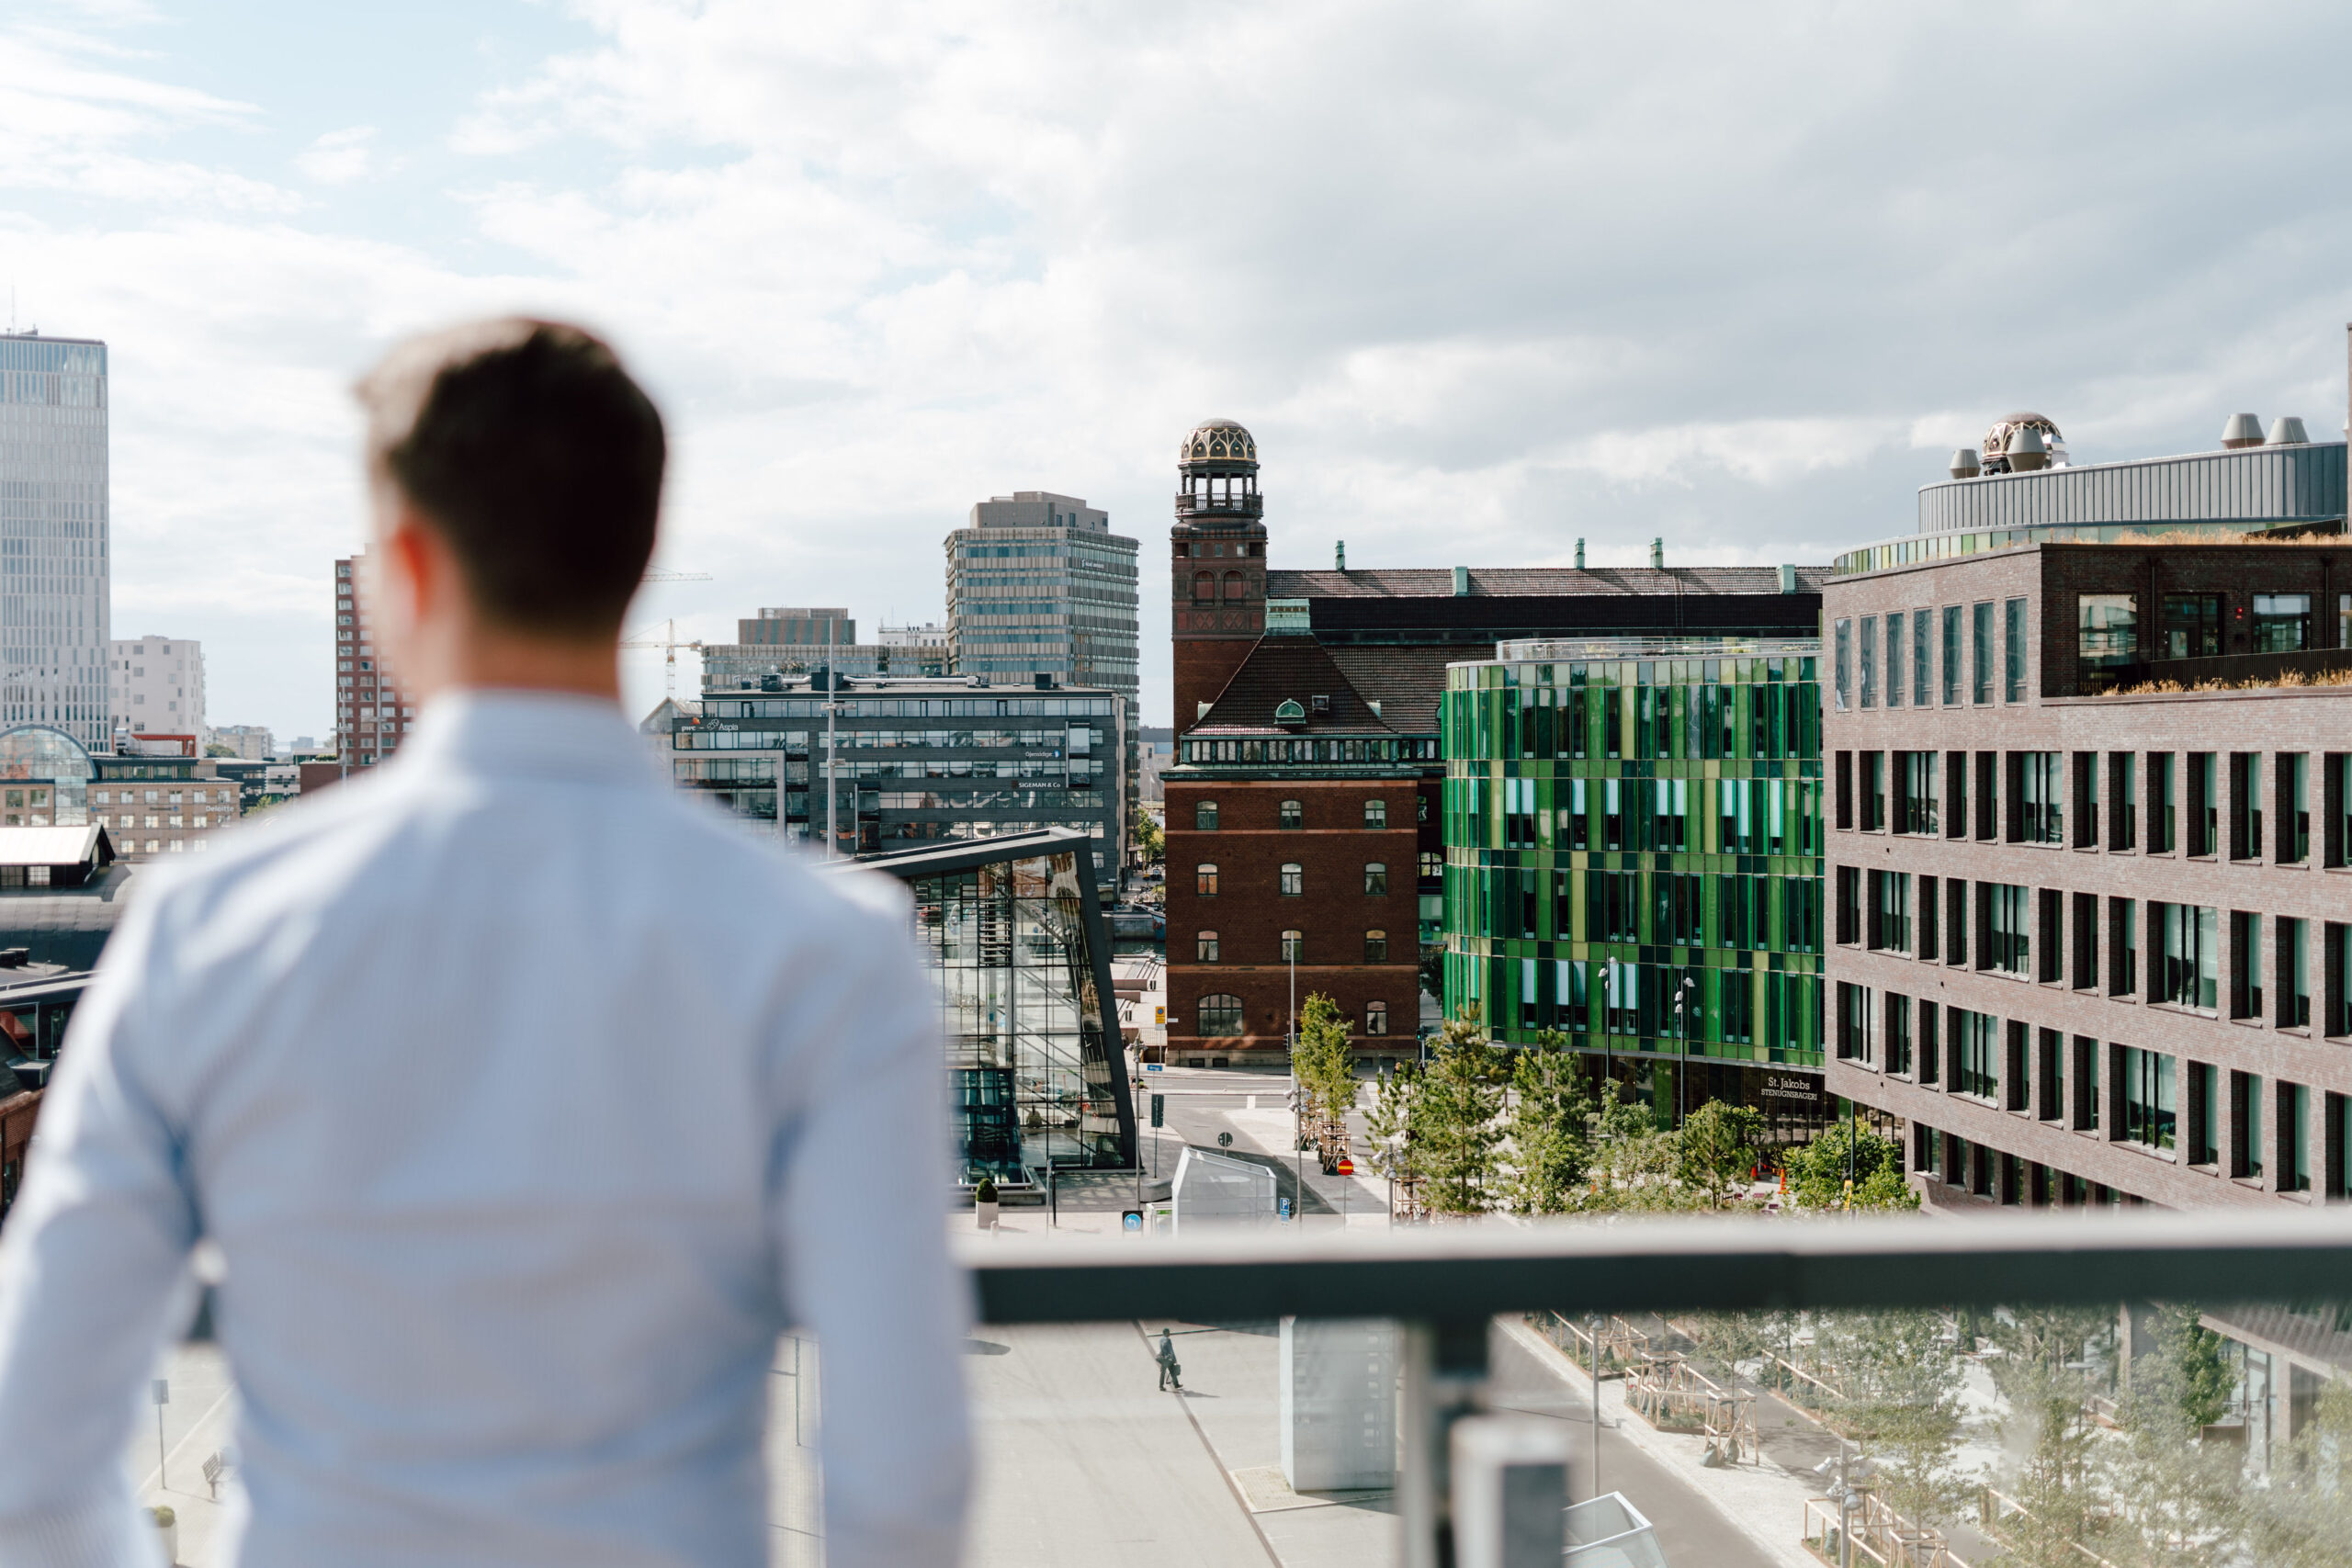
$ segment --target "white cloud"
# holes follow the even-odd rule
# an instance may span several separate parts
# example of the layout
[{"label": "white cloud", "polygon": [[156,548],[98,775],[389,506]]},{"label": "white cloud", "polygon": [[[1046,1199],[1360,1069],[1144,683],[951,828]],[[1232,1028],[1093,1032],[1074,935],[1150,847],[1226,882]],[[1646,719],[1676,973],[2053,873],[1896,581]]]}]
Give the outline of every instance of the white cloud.
[{"label": "white cloud", "polygon": [[296,168],[308,178],[322,185],[335,186],[353,184],[385,171],[385,165],[375,152],[376,129],[369,126],[356,126],[323,133],[294,159]]}]

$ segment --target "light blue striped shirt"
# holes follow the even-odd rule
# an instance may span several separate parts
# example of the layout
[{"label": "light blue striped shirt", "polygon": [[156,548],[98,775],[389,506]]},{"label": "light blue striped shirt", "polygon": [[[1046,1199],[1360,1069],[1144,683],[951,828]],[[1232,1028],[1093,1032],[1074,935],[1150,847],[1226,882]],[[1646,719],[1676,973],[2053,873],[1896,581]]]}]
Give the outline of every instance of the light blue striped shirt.
[{"label": "light blue striped shirt", "polygon": [[616,707],[586,699],[479,691],[436,701],[396,761],[220,840],[212,853],[142,886],[71,1030],[25,1187],[0,1247],[0,1564],[152,1562],[155,1546],[121,1472],[153,1359],[183,1307],[190,1248],[209,1237],[225,1256],[217,1325],[241,1393],[245,1568],[452,1564],[764,1564],[769,1557],[762,1441],[772,1350],[788,1322],[823,1342],[826,1548],[831,1568],[954,1562],[968,1470],[959,1348],[968,1295],[944,1255],[945,1098],[935,990],[907,935],[904,893],[877,876],[832,876],[744,838],[666,786]]}]

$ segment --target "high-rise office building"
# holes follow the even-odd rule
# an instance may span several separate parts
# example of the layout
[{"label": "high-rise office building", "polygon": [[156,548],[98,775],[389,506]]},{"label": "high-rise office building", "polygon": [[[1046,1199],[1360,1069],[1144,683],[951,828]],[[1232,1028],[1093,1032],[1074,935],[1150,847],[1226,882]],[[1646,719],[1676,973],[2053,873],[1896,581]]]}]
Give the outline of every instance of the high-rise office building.
[{"label": "high-rise office building", "polygon": [[103,748],[108,739],[109,466],[107,345],[97,341],[0,333],[0,722],[51,724],[88,748]]},{"label": "high-rise office building", "polygon": [[114,719],[128,733],[188,735],[203,741],[206,728],[205,673],[200,643],[195,639],[151,636],[110,641],[110,702]]},{"label": "high-rise office building", "polygon": [[1125,702],[1121,840],[1136,807],[1139,766],[1133,749],[1139,721],[1137,543],[1109,531],[1108,514],[1078,498],[1043,491],[1018,491],[974,504],[968,524],[945,538],[947,627],[958,673],[996,684],[1025,683],[1047,675],[1058,684],[1118,692]]},{"label": "high-rise office building", "polygon": [[344,769],[364,768],[389,758],[415,719],[412,698],[401,689],[373,639],[366,595],[365,552],[335,562],[336,675],[336,745]]}]

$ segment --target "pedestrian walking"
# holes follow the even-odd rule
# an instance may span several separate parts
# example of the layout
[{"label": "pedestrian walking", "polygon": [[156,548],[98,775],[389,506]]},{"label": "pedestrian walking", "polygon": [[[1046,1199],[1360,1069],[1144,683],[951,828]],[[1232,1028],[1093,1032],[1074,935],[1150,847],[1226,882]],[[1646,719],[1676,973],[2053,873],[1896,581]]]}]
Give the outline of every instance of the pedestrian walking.
[{"label": "pedestrian walking", "polygon": [[1164,1329],[1156,1354],[1159,1368],[1159,1390],[1166,1391],[1171,1388],[1182,1393],[1181,1382],[1181,1368],[1169,1330]]}]

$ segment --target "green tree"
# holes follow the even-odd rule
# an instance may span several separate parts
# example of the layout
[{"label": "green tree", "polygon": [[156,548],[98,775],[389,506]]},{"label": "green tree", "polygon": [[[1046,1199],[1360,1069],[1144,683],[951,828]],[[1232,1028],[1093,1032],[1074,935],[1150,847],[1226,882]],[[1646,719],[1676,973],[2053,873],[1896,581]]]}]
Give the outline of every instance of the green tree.
[{"label": "green tree", "polygon": [[1565,1049],[1566,1037],[1548,1029],[1539,1035],[1536,1048],[1519,1053],[1512,1066],[1510,1111],[1506,1124],[1508,1173],[1502,1188],[1507,1207],[1521,1214],[1557,1214],[1574,1208],[1590,1160],[1589,1123],[1596,1109],[1589,1085],[1576,1056]]},{"label": "green tree", "polygon": [[[1900,1145],[1891,1140],[1840,1120],[1790,1156],[1786,1162],[1792,1194],[1799,1205],[1809,1209],[1917,1210],[1920,1199],[1903,1179]],[[1850,1164],[1854,1184],[1849,1205],[1846,1187]]]},{"label": "green tree", "polygon": [[1418,1174],[1413,1140],[1415,1108],[1420,1091],[1420,1074],[1413,1063],[1397,1063],[1377,1080],[1373,1105],[1367,1112],[1367,1128],[1374,1145],[1372,1156],[1376,1169],[1400,1187],[1408,1187]]},{"label": "green tree", "polygon": [[1681,1183],[1712,1208],[1719,1207],[1726,1191],[1736,1186],[1745,1189],[1752,1174],[1762,1129],[1762,1115],[1753,1109],[1712,1099],[1686,1117],[1677,1141],[1677,1176]]},{"label": "green tree", "polygon": [[1427,1068],[1419,1076],[1411,1130],[1415,1161],[1422,1179],[1422,1201],[1434,1213],[1464,1216],[1485,1213],[1492,1204],[1500,1129],[1502,1066],[1480,1026],[1474,1008],[1467,1016],[1449,1021],[1432,1048]]},{"label": "green tree", "polygon": [[2081,1568],[2080,1546],[2094,1549],[2095,1521],[2103,1516],[2097,1427],[2089,1409],[2094,1341],[2112,1336],[2112,1318],[2086,1308],[2009,1309],[1994,1319],[1990,1336],[2003,1353],[1987,1362],[1996,1388],[2007,1404],[2000,1427],[2007,1450],[2025,1456],[2007,1480],[2008,1492],[2024,1510],[2003,1524],[2007,1548],[2003,1562],[2017,1568]]},{"label": "green tree", "polygon": [[1351,1043],[1351,1021],[1329,997],[1315,992],[1308,996],[1300,1014],[1298,1035],[1293,1051],[1293,1069],[1303,1097],[1301,1122],[1310,1132],[1320,1123],[1341,1122],[1354,1103],[1357,1087]]},{"label": "green tree", "polygon": [[1679,1134],[1659,1126],[1650,1105],[1634,1099],[1622,1081],[1612,1081],[1606,1087],[1595,1126],[1591,1189],[1579,1196],[1578,1209],[1594,1212],[1682,1210],[1699,1205],[1701,1199],[1676,1179],[1679,1166]]},{"label": "green tree", "polygon": [[1133,833],[1136,851],[1146,863],[1158,863],[1165,858],[1165,837],[1159,819],[1152,813],[1138,811],[1133,826]]},{"label": "green tree", "polygon": [[1815,1314],[1814,1341],[1829,1380],[1840,1390],[1831,1413],[1877,1467],[1877,1486],[1888,1504],[1914,1524],[1939,1527],[1950,1519],[1967,1492],[1967,1483],[1955,1465],[1960,1438],[1963,1373],[1951,1329],[1940,1314],[1924,1310],[1888,1310]]},{"label": "green tree", "polygon": [[2352,1383],[2338,1377],[2322,1387],[2306,1427],[2295,1438],[2282,1462],[2273,1465],[2272,1485],[2265,1489],[2242,1488],[2245,1507],[2250,1560],[2270,1568],[2331,1568],[2345,1562],[2347,1542],[2352,1542]]},{"label": "green tree", "polygon": [[1443,997],[1445,951],[1442,946],[1429,946],[1421,949],[1419,955],[1419,989],[1424,993],[1442,1001]]},{"label": "green tree", "polygon": [[[2154,1349],[2135,1360],[2119,1410],[2120,1441],[2108,1445],[2104,1457],[2104,1492],[2112,1500],[2120,1542],[2102,1554],[2151,1568],[2183,1568],[2239,1559],[2250,1493],[2243,1483],[2243,1452],[2232,1444],[2201,1442],[2199,1428],[2224,1414],[2233,1376],[2220,1355],[2220,1337],[2201,1328],[2194,1305],[2157,1308],[2152,1322]],[[2293,1562],[2290,1554],[2257,1561]]]}]

